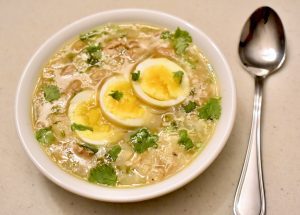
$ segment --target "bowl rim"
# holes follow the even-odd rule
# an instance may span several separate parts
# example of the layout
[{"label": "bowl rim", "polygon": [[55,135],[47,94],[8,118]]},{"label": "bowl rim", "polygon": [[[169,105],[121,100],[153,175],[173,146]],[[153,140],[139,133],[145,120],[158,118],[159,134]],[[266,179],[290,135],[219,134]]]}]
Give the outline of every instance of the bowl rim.
[{"label": "bowl rim", "polygon": [[[18,84],[15,99],[15,123],[18,135],[23,147],[37,168],[50,180],[61,187],[73,193],[92,199],[111,202],[135,202],[149,199],[164,195],[177,189],[183,186],[201,174],[217,157],[225,145],[228,139],[234,124],[236,112],[236,88],[231,70],[224,56],[212,40],[204,33],[196,27],[184,20],[175,16],[159,11],[155,10],[131,8],[119,9],[100,12],[82,18],[66,26],[52,36],[41,45],[31,58],[23,71]],[[207,42],[211,49],[212,53],[216,54],[217,58],[224,67],[224,71],[226,74],[229,88],[228,91],[229,96],[228,101],[229,112],[227,117],[229,121],[225,122],[226,128],[220,134],[218,145],[210,150],[210,156],[201,160],[203,162],[196,167],[196,160],[200,162],[199,155],[189,165],[172,176],[160,182],[144,186],[129,188],[112,188],[91,184],[75,177],[66,172],[56,165],[40,147],[40,151],[30,148],[33,132],[29,134],[25,132],[25,128],[29,126],[28,123],[22,121],[21,119],[25,114],[20,107],[22,97],[21,93],[24,87],[26,87],[27,76],[37,75],[38,71],[32,71],[33,64],[42,68],[43,62],[37,60],[43,52],[51,52],[50,56],[54,51],[45,51],[46,47],[53,47],[54,42],[62,40],[66,42],[68,40],[62,39],[63,35],[71,32],[78,28],[83,28],[87,30],[93,27],[87,27],[89,21],[101,20],[102,18],[107,19],[113,17],[127,17],[127,15],[136,16],[141,19],[145,16],[150,20],[152,15],[159,23],[158,19],[166,20],[174,25],[190,29],[198,37]],[[200,154],[201,155],[212,142],[212,137],[210,142]],[[108,22],[99,22],[98,26]],[[135,23],[144,23],[137,20],[136,19]],[[124,22],[135,22],[130,20]],[[184,178],[179,179],[179,175]],[[149,21],[149,25],[153,22]],[[176,177],[176,180],[171,180]]]}]

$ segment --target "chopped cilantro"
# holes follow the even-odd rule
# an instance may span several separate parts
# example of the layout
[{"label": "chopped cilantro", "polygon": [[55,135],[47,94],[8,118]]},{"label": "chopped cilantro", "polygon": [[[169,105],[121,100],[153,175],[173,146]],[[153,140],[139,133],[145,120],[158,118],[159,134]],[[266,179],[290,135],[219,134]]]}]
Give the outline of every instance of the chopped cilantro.
[{"label": "chopped cilantro", "polygon": [[90,170],[88,180],[89,181],[93,183],[104,184],[112,186],[115,186],[117,182],[117,177],[115,169],[110,165],[108,164],[100,164]]},{"label": "chopped cilantro", "polygon": [[117,158],[119,153],[121,152],[121,147],[118,145],[116,145],[112,147],[107,153],[107,154],[109,157],[110,158],[114,161],[116,161]]},{"label": "chopped cilantro", "polygon": [[195,89],[192,89],[189,94],[190,96],[194,96],[195,94]]},{"label": "chopped cilantro", "polygon": [[130,141],[133,145],[134,147],[134,151],[136,151],[138,153],[142,153],[151,147],[157,147],[158,136],[154,134],[151,134],[147,128],[141,128],[135,133],[130,136]]},{"label": "chopped cilantro", "polygon": [[186,49],[192,41],[192,38],[187,31],[182,30],[179,28],[177,28],[174,35],[173,44],[177,54],[182,54],[184,53]]},{"label": "chopped cilantro", "polygon": [[71,128],[72,131],[79,130],[79,131],[83,131],[88,130],[93,131],[93,128],[92,128],[88,126],[82,125],[83,124],[72,123]]},{"label": "chopped cilantro", "polygon": [[140,71],[135,72],[131,73],[132,79],[134,81],[138,81],[140,77]]},{"label": "chopped cilantro", "polygon": [[220,117],[221,113],[221,109],[220,98],[211,98],[202,106],[198,109],[198,115],[200,119],[211,120],[218,120]]},{"label": "chopped cilantro", "polygon": [[79,38],[80,38],[81,41],[85,41],[93,37],[94,37],[99,34],[99,32],[95,30],[85,33],[80,34]]},{"label": "chopped cilantro", "polygon": [[88,46],[85,50],[88,55],[87,63],[91,64],[92,65],[96,64],[97,63],[98,63],[101,58],[102,54],[101,52],[102,48],[100,44],[100,43],[97,45],[92,45]]},{"label": "chopped cilantro", "polygon": [[180,130],[179,133],[179,137],[178,144],[183,145],[186,150],[188,150],[194,147],[194,145],[192,141],[188,135],[187,130]]},{"label": "chopped cilantro", "polygon": [[57,86],[53,85],[48,85],[43,87],[44,94],[44,98],[49,102],[55,101],[56,100],[60,98],[60,92]]},{"label": "chopped cilantro", "polygon": [[64,138],[66,137],[65,131],[63,129],[60,133],[61,137]]},{"label": "chopped cilantro", "polygon": [[96,145],[87,143],[85,143],[82,145],[80,144],[81,147],[90,151],[95,154],[96,153],[97,153],[99,149],[98,148]]},{"label": "chopped cilantro", "polygon": [[48,145],[54,142],[55,140],[55,138],[52,132],[51,127],[45,127],[47,128],[38,129],[40,130],[36,131],[35,136],[36,138],[41,144]]},{"label": "chopped cilantro", "polygon": [[178,84],[181,84],[182,83],[183,75],[184,75],[183,71],[177,71],[176,73],[175,71],[173,77]]},{"label": "chopped cilantro", "polygon": [[193,101],[189,101],[189,103],[188,104],[183,106],[184,109],[186,113],[190,113],[191,112],[196,108],[197,104],[197,103]]},{"label": "chopped cilantro", "polygon": [[160,38],[166,40],[167,39],[171,39],[173,36],[171,32],[169,31],[164,31],[163,33],[162,31]]},{"label": "chopped cilantro", "polygon": [[108,32],[106,31],[92,30],[92,31],[85,33],[81,33],[79,37],[80,40],[82,41],[86,41],[91,39],[97,36],[100,37],[100,36],[108,34]]},{"label": "chopped cilantro", "polygon": [[110,96],[114,99],[118,101],[121,101],[119,100],[123,97],[123,93],[117,90],[116,91],[112,91],[109,95]]},{"label": "chopped cilantro", "polygon": [[176,33],[170,33],[169,31],[165,31],[161,33],[161,38],[164,39],[170,40],[175,50],[176,54],[180,55],[183,54],[192,41],[192,38],[187,31],[183,30],[178,27],[175,32]]}]

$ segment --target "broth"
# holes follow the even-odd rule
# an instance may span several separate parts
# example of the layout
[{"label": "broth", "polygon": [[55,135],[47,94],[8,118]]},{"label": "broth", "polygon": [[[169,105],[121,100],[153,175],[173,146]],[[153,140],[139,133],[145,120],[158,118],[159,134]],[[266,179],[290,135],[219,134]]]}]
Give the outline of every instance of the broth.
[{"label": "broth", "polygon": [[214,73],[212,67],[196,46],[192,43],[192,39],[187,32],[179,28],[172,32],[164,28],[138,24],[107,24],[80,35],[64,45],[54,54],[43,68],[36,85],[32,100],[32,123],[36,138],[49,157],[64,170],[84,180],[103,185],[122,187],[145,185],[158,182],[173,175],[185,167],[204,149],[213,133],[221,112],[219,92]]}]

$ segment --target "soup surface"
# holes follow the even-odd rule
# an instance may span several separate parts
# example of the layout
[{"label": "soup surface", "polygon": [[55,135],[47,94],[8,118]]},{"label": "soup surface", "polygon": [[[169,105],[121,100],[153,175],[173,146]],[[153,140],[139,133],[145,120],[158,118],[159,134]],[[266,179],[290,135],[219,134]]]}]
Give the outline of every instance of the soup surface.
[{"label": "soup surface", "polygon": [[110,186],[123,187],[151,184],[163,180],[181,170],[191,162],[208,143],[221,113],[220,99],[214,73],[212,67],[196,46],[192,43],[192,37],[185,30],[178,28],[173,31],[163,28],[138,24],[109,24],[81,34],[61,47],[51,58],[43,68],[36,85],[32,100],[32,121],[36,139],[40,144],[47,155],[64,170],[82,179],[93,183]]}]

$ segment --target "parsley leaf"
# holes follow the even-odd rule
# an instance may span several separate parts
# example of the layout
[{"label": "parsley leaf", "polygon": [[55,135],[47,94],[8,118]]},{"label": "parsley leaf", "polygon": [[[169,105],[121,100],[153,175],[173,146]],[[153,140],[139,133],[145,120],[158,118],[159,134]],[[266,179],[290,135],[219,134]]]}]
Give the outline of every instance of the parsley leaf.
[{"label": "parsley leaf", "polygon": [[40,129],[37,131],[36,130],[35,137],[41,144],[48,145],[54,142],[55,141],[55,137],[52,132],[51,127],[48,127]]},{"label": "parsley leaf", "polygon": [[187,31],[183,30],[178,27],[177,28],[175,32],[176,33],[170,33],[169,31],[165,31],[161,33],[161,39],[170,40],[175,50],[176,54],[180,55],[183,54],[192,41],[192,38]]},{"label": "parsley leaf", "polygon": [[162,31],[160,38],[166,40],[167,39],[171,39],[173,36],[171,32],[169,31],[164,31],[163,33]]},{"label": "parsley leaf", "polygon": [[100,164],[90,170],[88,180],[89,181],[93,183],[106,184],[106,185],[115,186],[117,182],[117,177],[115,169],[110,165],[106,164]]},{"label": "parsley leaf", "polygon": [[186,113],[190,113],[191,112],[196,108],[197,104],[197,103],[193,101],[189,101],[189,103],[188,104],[183,106],[184,109]]},{"label": "parsley leaf", "polygon": [[56,100],[60,98],[60,92],[57,86],[53,85],[48,85],[43,87],[44,94],[44,98],[49,102],[55,101]]},{"label": "parsley leaf", "polygon": [[132,79],[134,81],[138,81],[140,77],[140,71],[135,72],[131,73]]},{"label": "parsley leaf", "polygon": [[221,113],[221,109],[220,98],[212,98],[206,102],[203,106],[198,109],[198,115],[200,119],[211,120],[218,120],[220,117]]},{"label": "parsley leaf", "polygon": [[154,134],[151,134],[147,128],[141,128],[135,133],[130,136],[130,141],[133,145],[134,147],[134,151],[138,153],[142,153],[151,147],[157,147],[158,136]]},{"label": "parsley leaf", "polygon": [[177,54],[182,54],[184,53],[186,49],[192,41],[192,38],[187,31],[183,30],[182,30],[179,28],[177,28],[174,35],[173,44]]},{"label": "parsley leaf", "polygon": [[116,91],[112,91],[109,95],[110,96],[114,99],[118,101],[121,101],[119,100],[123,97],[123,93],[117,90]]},{"label": "parsley leaf", "polygon": [[179,137],[178,144],[182,145],[184,146],[186,150],[188,150],[194,147],[194,145],[192,141],[189,137],[187,131],[188,130],[180,130],[179,133]]},{"label": "parsley leaf", "polygon": [[79,130],[79,131],[83,131],[88,130],[93,131],[93,128],[92,128],[88,126],[82,125],[83,124],[72,123],[71,128],[72,131]]},{"label": "parsley leaf", "polygon": [[82,41],[86,41],[97,36],[99,37],[100,36],[108,34],[108,33],[109,32],[105,31],[94,30],[86,33],[81,33],[79,37],[80,40]]},{"label": "parsley leaf", "polygon": [[182,83],[183,75],[184,75],[183,71],[177,71],[176,73],[175,71],[173,77],[178,84],[181,84]]},{"label": "parsley leaf", "polygon": [[79,34],[81,35],[79,37],[81,41],[85,41],[97,35],[98,33],[99,35],[98,31],[94,30],[86,33]]},{"label": "parsley leaf", "polygon": [[94,154],[96,154],[98,151],[99,150],[97,146],[93,144],[85,143],[82,145],[81,144],[78,146],[82,146],[81,147],[90,151]]},{"label": "parsley leaf", "polygon": [[121,147],[118,145],[116,145],[112,147],[107,153],[107,154],[109,157],[110,158],[114,161],[116,161],[117,158],[119,153],[121,152]]},{"label": "parsley leaf", "polygon": [[97,45],[92,45],[88,46],[85,50],[88,55],[87,63],[91,64],[92,65],[96,64],[97,63],[98,63],[101,58],[102,54],[101,52],[102,48],[100,43]]}]

